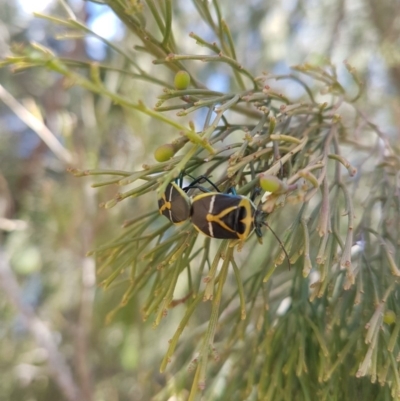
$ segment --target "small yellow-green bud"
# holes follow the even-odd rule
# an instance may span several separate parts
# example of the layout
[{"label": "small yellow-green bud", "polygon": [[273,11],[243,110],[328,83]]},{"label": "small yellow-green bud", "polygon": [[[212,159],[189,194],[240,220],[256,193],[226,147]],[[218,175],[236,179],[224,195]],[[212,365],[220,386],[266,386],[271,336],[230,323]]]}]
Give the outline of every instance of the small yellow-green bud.
[{"label": "small yellow-green bud", "polygon": [[287,191],[287,184],[286,184],[275,176],[271,175],[265,175],[263,173],[259,174],[260,185],[263,190],[273,193],[283,193]]},{"label": "small yellow-green bud", "polygon": [[185,136],[181,136],[174,140],[172,143],[164,144],[160,146],[155,150],[154,155],[155,159],[159,162],[162,162],[167,161],[175,155],[189,140],[190,139]]},{"label": "small yellow-green bud", "polygon": [[174,85],[177,90],[183,90],[187,88],[190,84],[190,76],[186,71],[182,70],[176,73],[174,80]]},{"label": "small yellow-green bud", "polygon": [[171,144],[165,144],[160,146],[155,150],[154,155],[155,159],[159,162],[163,162],[167,161],[173,157],[176,151],[175,152],[175,147]]},{"label": "small yellow-green bud", "polygon": [[383,319],[384,323],[385,323],[389,325],[394,324],[396,321],[396,315],[394,311],[392,310],[388,310],[386,311],[385,311]]}]

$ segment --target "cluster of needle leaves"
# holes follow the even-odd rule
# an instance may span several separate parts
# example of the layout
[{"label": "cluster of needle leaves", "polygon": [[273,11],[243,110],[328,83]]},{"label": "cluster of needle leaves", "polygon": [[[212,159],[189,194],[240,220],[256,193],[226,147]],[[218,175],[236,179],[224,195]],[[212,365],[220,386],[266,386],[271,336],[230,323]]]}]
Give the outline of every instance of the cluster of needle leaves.
[{"label": "cluster of needle leaves", "polygon": [[[150,54],[153,62],[173,71],[185,70],[190,74],[192,86],[182,90],[174,89],[171,83],[150,75],[130,54],[116,44],[104,41],[116,52],[123,56],[126,65],[120,70],[108,65],[61,58],[39,44],[13,48],[15,53],[3,62],[17,71],[38,66],[63,75],[69,86],[79,86],[136,113],[144,113],[176,130],[176,154],[168,160],[144,166],[140,171],[90,170],[70,169],[75,176],[108,176],[92,186],[116,185],[129,188],[102,205],[108,209],[122,201],[151,193],[155,201],[147,212],[126,223],[121,235],[92,251],[97,260],[99,281],[105,289],[116,282],[124,289],[120,305],[110,313],[109,318],[133,299],[141,299],[143,319],[152,319],[156,328],[174,306],[183,304],[181,321],[167,347],[160,370],[173,372],[172,379],[154,399],[164,400],[173,394],[188,394],[189,400],[195,400],[202,391],[208,399],[255,400],[319,399],[323,400],[360,398],[362,394],[383,400],[400,397],[399,357],[399,249],[400,233],[399,158],[386,137],[355,104],[362,94],[363,85],[351,65],[345,64],[354,82],[351,96],[340,83],[334,65],[298,65],[287,75],[260,74],[256,77],[240,63],[227,22],[223,20],[218,1],[192,1],[199,15],[215,35],[215,42],[209,42],[196,33],[189,33],[195,47],[200,46],[205,54],[179,54],[179,43],[172,31],[172,0],[152,1],[105,0],[129,31],[142,42],[135,49]],[[234,186],[239,194],[250,196],[259,185],[259,174],[278,177],[285,185],[284,190],[257,198],[258,206],[269,213],[268,222],[278,233],[290,258],[291,270],[279,245],[266,230],[262,245],[252,236],[243,245],[207,238],[194,230],[189,221],[175,228],[156,208],[157,198],[181,172],[193,176],[208,175],[222,191]],[[153,106],[133,102],[121,91],[113,92],[106,88],[101,78],[110,70],[119,72],[126,79],[140,79],[162,87],[163,91]],[[212,91],[197,79],[193,66],[201,62],[223,64],[234,89],[228,92]],[[95,34],[70,14],[68,18],[39,15],[64,29],[63,38]],[[304,94],[294,100],[275,88],[278,81],[300,85]],[[194,329],[188,325],[204,302],[209,305],[207,319]],[[180,116],[202,116],[202,128],[179,122]],[[182,299],[173,298],[178,280],[188,294]],[[152,31],[146,29],[145,18],[156,23]],[[187,387],[185,376],[193,383]]]}]

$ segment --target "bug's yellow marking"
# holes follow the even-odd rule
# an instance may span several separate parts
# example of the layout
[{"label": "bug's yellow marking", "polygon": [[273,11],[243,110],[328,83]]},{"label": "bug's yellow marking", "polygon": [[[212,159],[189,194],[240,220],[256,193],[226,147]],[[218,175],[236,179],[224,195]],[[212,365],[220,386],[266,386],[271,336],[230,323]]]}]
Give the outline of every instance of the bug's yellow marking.
[{"label": "bug's yellow marking", "polygon": [[[212,207],[210,207],[210,212],[206,216],[206,220],[209,222],[214,222],[218,224],[228,231],[237,234],[238,238],[242,240],[246,239],[249,235],[254,223],[254,216],[252,216],[252,210],[251,205],[247,199],[242,199],[238,205],[226,208],[221,212],[218,215],[212,214]],[[242,234],[236,231],[227,225],[224,221],[224,217],[230,213],[242,207],[246,210],[246,214],[244,218],[239,221],[245,226],[245,230]],[[212,229],[210,226],[210,234],[213,235]],[[214,199],[212,199],[211,204],[214,205]]]},{"label": "bug's yellow marking", "polygon": [[172,204],[171,206],[171,202],[167,201],[164,193],[162,196],[162,200],[164,201],[163,205],[159,208],[161,215],[164,210],[171,210]]}]

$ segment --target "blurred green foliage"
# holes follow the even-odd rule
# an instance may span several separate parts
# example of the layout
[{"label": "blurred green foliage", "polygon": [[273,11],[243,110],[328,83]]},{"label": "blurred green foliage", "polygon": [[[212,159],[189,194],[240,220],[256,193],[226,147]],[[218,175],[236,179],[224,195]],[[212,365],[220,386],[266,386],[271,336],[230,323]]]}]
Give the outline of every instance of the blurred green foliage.
[{"label": "blurred green foliage", "polygon": [[[84,3],[63,1],[17,30],[12,22],[19,19],[18,9],[2,8],[2,28],[8,33],[1,45],[4,69],[0,69],[2,134],[0,140],[1,283],[4,289],[0,297],[0,400],[191,400],[203,398],[209,400],[387,400],[400,398],[398,277],[400,264],[399,241],[399,64],[394,44],[398,37],[397,6],[386,0],[377,8],[373,1],[346,2],[239,2],[194,0],[190,2],[108,0],[96,3],[101,10],[112,10],[124,27],[123,39],[103,39],[89,27],[91,9]],[[292,261],[290,272],[275,238],[266,232],[262,246],[252,237],[242,247],[197,235],[190,224],[174,228],[157,212],[157,196],[183,170],[194,175],[207,174],[222,188],[236,187],[238,192],[249,196],[258,183],[255,173],[266,172],[285,181],[283,194],[264,196],[263,209],[271,213],[268,221],[280,235]],[[106,57],[92,61],[87,37],[99,37],[106,46]],[[191,87],[174,90],[174,76],[179,69],[189,72]],[[156,163],[153,154],[166,145],[175,156]],[[40,36],[31,37],[35,24]]]}]

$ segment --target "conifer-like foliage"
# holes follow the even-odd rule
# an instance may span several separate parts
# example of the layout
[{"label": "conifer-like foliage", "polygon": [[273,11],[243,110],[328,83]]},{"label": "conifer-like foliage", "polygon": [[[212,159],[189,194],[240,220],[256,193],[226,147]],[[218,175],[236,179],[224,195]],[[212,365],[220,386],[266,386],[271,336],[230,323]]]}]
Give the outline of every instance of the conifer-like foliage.
[{"label": "conifer-like foliage", "polygon": [[[231,2],[193,0],[191,6],[203,25],[184,33],[173,17],[179,11],[171,0],[153,1],[106,0],[98,2],[111,9],[123,24],[131,47],[105,41],[110,51],[118,55],[119,65],[60,57],[45,46],[34,43],[13,47],[13,54],[2,62],[18,71],[36,67],[63,75],[65,88],[82,88],[136,118],[147,115],[152,128],[142,133],[153,145],[154,161],[132,171],[114,170],[105,166],[75,166],[69,169],[75,176],[91,180],[93,191],[116,190],[115,196],[101,204],[106,209],[118,207],[120,202],[131,202],[134,208],[144,198],[147,208],[125,223],[119,234],[89,252],[97,261],[97,279],[103,290],[120,294],[117,306],[110,306],[106,324],[139,303],[143,319],[152,321],[165,353],[159,368],[167,378],[164,386],[153,393],[154,400],[182,399],[233,400],[381,400],[400,399],[399,354],[399,291],[400,259],[399,150],[362,109],[363,83],[356,70],[346,61],[345,84],[338,78],[337,67],[327,60],[293,66],[289,73],[273,74],[264,65],[248,66],[236,47],[241,27],[222,15]],[[261,241],[253,234],[243,242],[210,238],[200,234],[189,220],[176,227],[160,214],[156,203],[170,183],[182,176],[186,185],[200,175],[207,177],[224,193],[233,187],[237,193],[250,198],[256,191],[255,205],[266,214],[266,222],[280,238],[285,250],[265,227]],[[66,7],[63,15],[38,15],[57,27],[59,37],[66,39],[94,33]],[[140,81],[158,89],[158,97],[135,100],[130,90]],[[228,82],[225,89],[214,90],[207,85],[213,75]],[[169,343],[164,339],[161,326],[174,315]],[[118,76],[118,86],[108,85],[107,74]],[[202,191],[195,187],[187,196],[194,196]],[[215,191],[205,180],[200,186]],[[138,157],[132,149],[131,159]]]}]

